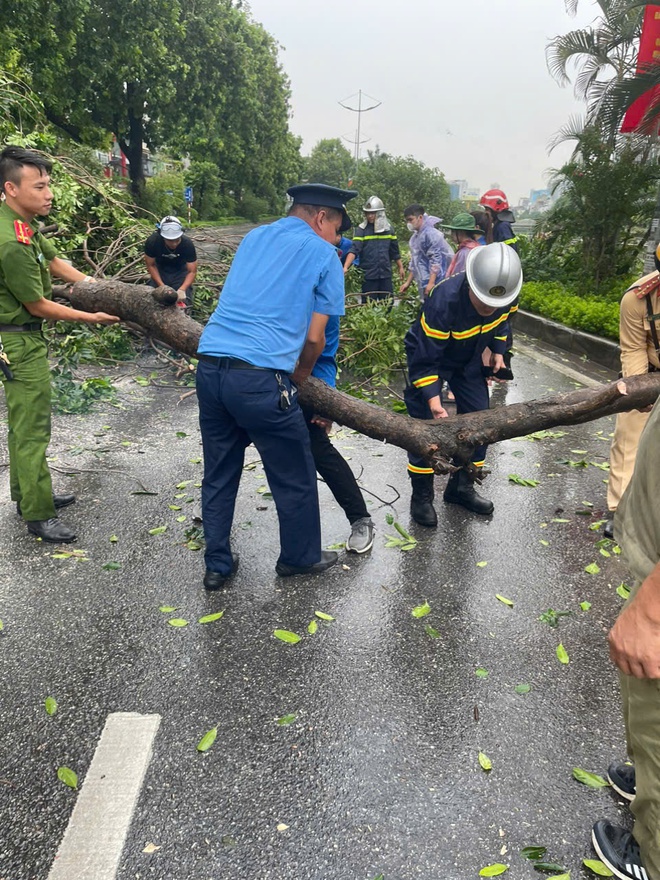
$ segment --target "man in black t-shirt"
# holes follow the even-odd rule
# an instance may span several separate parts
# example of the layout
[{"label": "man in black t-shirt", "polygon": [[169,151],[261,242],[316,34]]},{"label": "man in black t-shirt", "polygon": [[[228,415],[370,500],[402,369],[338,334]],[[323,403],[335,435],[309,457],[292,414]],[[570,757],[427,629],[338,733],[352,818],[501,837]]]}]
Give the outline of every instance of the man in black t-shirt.
[{"label": "man in black t-shirt", "polygon": [[175,216],[165,216],[159,224],[156,231],[146,241],[144,249],[146,267],[151,277],[150,286],[157,287],[164,285],[171,287],[177,291],[178,299],[177,305],[183,308],[192,305],[192,285],[196,277],[197,265],[196,249],[191,239],[184,234],[181,222]]}]

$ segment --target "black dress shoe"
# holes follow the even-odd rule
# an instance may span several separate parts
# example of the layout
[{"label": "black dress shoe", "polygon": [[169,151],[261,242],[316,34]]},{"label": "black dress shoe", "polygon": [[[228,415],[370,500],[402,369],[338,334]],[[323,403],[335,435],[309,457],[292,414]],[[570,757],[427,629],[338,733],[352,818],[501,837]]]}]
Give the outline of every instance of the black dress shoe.
[{"label": "black dress shoe", "polygon": [[614,534],[613,530],[614,526],[614,520],[610,518],[605,524],[603,530],[603,534],[605,538],[612,539],[614,538]]},{"label": "black dress shoe", "polygon": [[[53,499],[54,505],[56,509],[61,509],[75,503],[76,499],[75,495],[71,494],[63,495],[58,495],[54,494]],[[17,514],[21,517],[22,513],[20,503],[21,502],[17,502],[16,507]]]},{"label": "black dress shoe", "polygon": [[46,542],[59,544],[62,543],[70,543],[76,540],[77,535],[55,517],[46,520],[36,521],[27,521],[27,528],[29,533],[38,537]]},{"label": "black dress shoe", "polygon": [[321,551],[321,558],[317,563],[307,566],[294,566],[279,562],[276,565],[276,572],[281,577],[319,573],[325,571],[336,563],[338,559],[338,554],[333,551]]},{"label": "black dress shoe", "polygon": [[228,582],[237,571],[239,563],[239,555],[232,554],[233,565],[230,574],[223,574],[207,569],[203,580],[204,588],[208,591],[216,591],[229,586]]}]

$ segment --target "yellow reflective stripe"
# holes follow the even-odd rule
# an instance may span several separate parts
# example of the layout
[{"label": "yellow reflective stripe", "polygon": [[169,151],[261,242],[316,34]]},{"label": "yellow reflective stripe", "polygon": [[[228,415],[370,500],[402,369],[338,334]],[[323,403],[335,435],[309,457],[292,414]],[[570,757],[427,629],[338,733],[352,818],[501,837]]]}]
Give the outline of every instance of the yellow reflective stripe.
[{"label": "yellow reflective stripe", "polygon": [[483,467],[485,464],[485,459],[483,460],[477,461],[473,461],[471,462],[473,466],[478,467]]},{"label": "yellow reflective stripe", "polygon": [[432,376],[423,377],[417,380],[413,380],[413,385],[418,388],[426,387],[438,381],[439,378],[438,375],[430,375]]},{"label": "yellow reflective stripe", "polygon": [[478,326],[462,331],[452,331],[451,334],[455,339],[461,340],[466,339],[479,334],[482,330],[482,328],[479,324]]},{"label": "yellow reflective stripe", "polygon": [[517,312],[519,307],[518,304],[514,304],[516,305],[511,306],[509,314],[510,313]]},{"label": "yellow reflective stripe", "polygon": [[502,243],[509,245],[510,245],[514,244],[518,242],[518,238],[519,237],[515,236],[511,239],[506,240]]},{"label": "yellow reflective stripe", "polygon": [[353,241],[381,240],[396,240],[396,236],[392,234],[377,234],[379,235],[363,236],[354,236]]},{"label": "yellow reflective stripe", "polygon": [[507,337],[505,336],[496,336],[495,339],[499,341],[506,341]]},{"label": "yellow reflective stripe", "polygon": [[430,327],[426,321],[425,315],[422,313],[421,320],[421,324],[422,328],[427,336],[438,339],[443,340],[447,340],[450,335],[450,331],[443,331],[434,329]]},{"label": "yellow reflective stripe", "polygon": [[489,332],[507,320],[509,316],[509,312],[502,315],[494,321],[488,324],[482,325],[481,332],[484,333]]},{"label": "yellow reflective stripe", "polygon": [[412,473],[419,474],[434,474],[433,468],[424,468],[418,467],[408,464],[408,471]]}]

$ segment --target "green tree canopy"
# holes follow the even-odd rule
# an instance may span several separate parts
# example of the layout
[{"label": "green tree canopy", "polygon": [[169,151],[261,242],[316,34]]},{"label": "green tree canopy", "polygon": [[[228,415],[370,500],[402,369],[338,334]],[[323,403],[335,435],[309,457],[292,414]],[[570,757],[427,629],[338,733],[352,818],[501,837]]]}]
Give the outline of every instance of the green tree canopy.
[{"label": "green tree canopy", "polygon": [[342,143],[340,138],[319,140],[305,161],[304,170],[307,181],[345,188],[351,178],[354,167],[354,160],[349,151]]}]

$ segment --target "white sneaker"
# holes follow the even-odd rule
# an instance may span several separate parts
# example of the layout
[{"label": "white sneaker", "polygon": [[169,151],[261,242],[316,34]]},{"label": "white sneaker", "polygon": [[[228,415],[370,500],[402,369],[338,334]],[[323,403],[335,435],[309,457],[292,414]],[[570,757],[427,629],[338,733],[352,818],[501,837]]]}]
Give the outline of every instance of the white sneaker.
[{"label": "white sneaker", "polygon": [[374,538],[374,525],[370,517],[366,517],[358,520],[351,525],[351,533],[346,543],[346,551],[361,554],[366,552],[373,546]]}]

